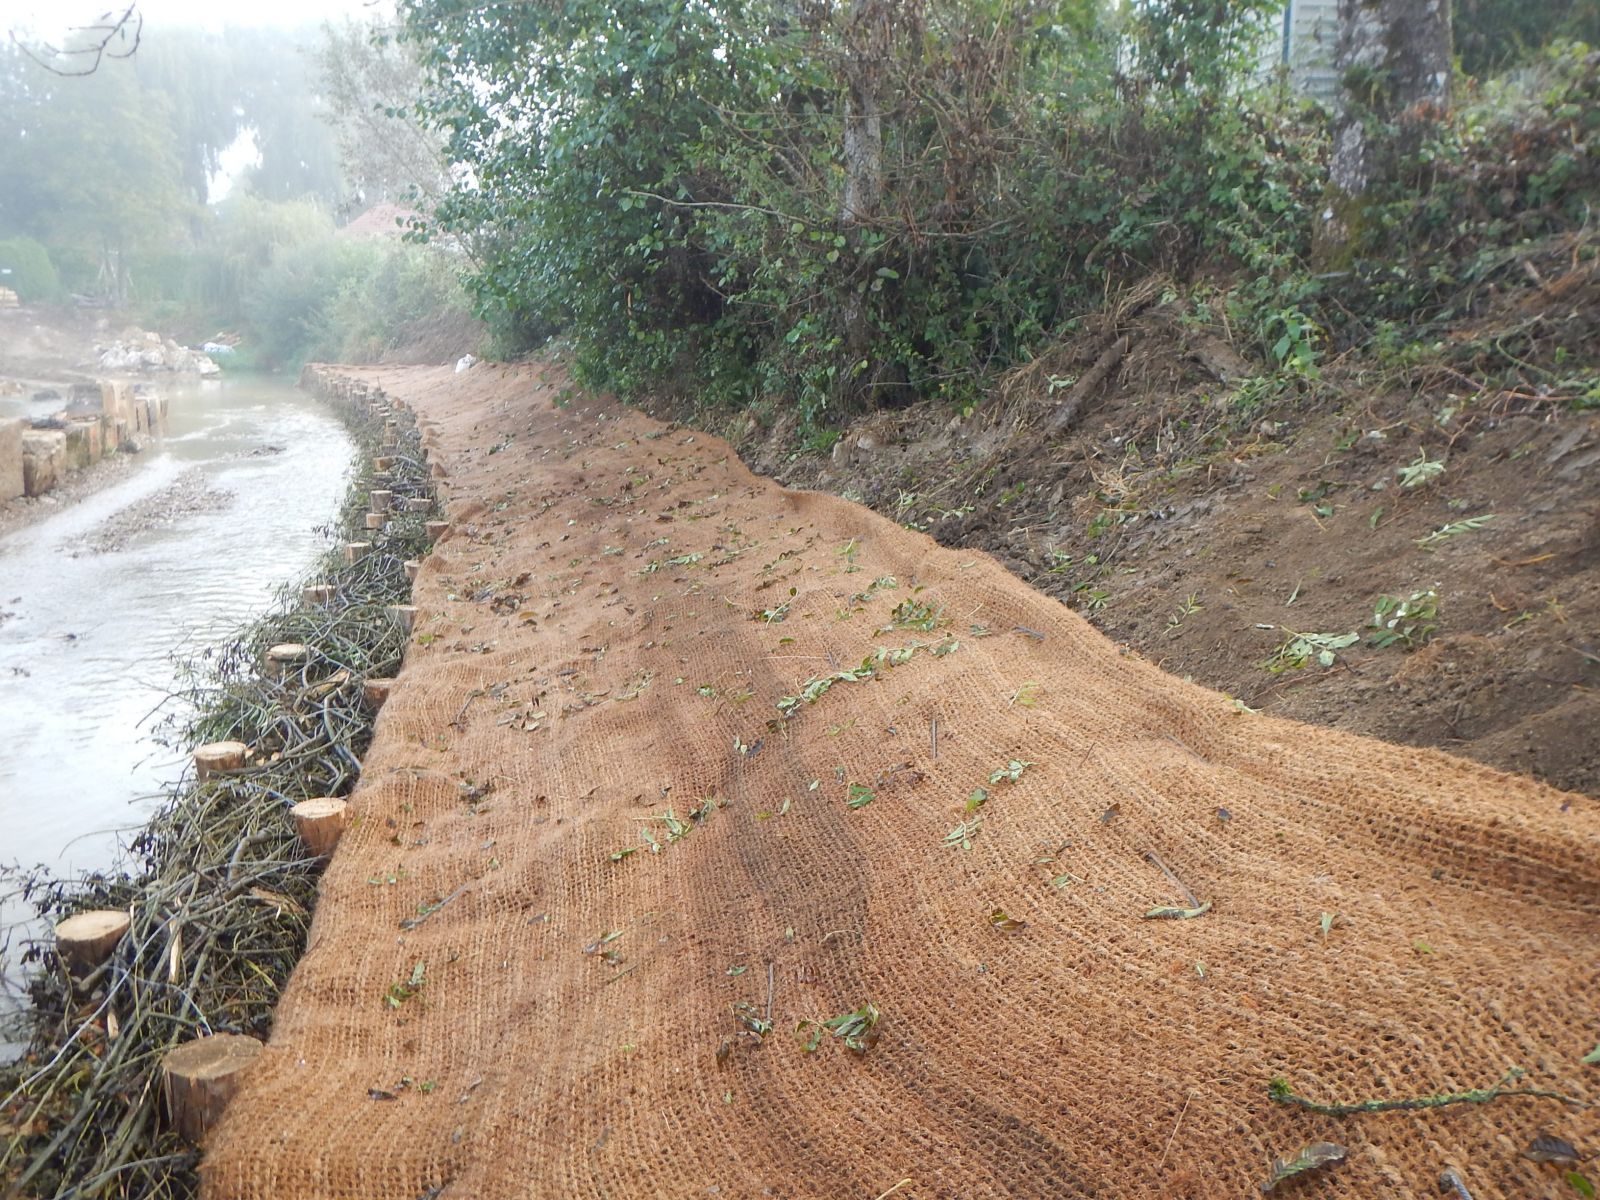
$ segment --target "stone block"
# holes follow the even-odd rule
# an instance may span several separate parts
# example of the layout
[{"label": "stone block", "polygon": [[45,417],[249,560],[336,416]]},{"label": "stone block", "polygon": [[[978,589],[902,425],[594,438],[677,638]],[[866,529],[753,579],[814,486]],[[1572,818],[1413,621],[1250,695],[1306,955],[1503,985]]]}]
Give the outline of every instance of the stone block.
[{"label": "stone block", "polygon": [[103,440],[100,422],[97,417],[88,420],[78,419],[69,421],[65,430],[65,460],[67,469],[73,471],[83,470],[103,458]]},{"label": "stone block", "polygon": [[24,495],[25,487],[22,441],[23,434],[27,427],[27,422],[22,419],[0,420],[0,502]]},{"label": "stone block", "polygon": [[132,403],[132,389],[129,383],[118,381],[101,381],[100,386],[102,411],[115,419],[127,420],[131,417]]},{"label": "stone block", "polygon": [[65,471],[65,458],[66,433],[58,430],[30,430],[22,434],[24,493],[32,498],[42,495],[56,487]]}]

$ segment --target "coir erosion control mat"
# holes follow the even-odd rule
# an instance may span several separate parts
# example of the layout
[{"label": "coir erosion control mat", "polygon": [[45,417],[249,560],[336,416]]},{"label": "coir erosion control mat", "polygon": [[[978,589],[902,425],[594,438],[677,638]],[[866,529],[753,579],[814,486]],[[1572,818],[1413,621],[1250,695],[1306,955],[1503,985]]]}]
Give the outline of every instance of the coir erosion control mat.
[{"label": "coir erosion control mat", "polygon": [[988,1197],[1243,1197],[1295,1166],[1277,1190],[1302,1197],[1437,1197],[1442,1186],[1474,1199],[1581,1196],[1561,1147],[1600,1152],[1600,1113],[1571,1101],[1600,1098],[1600,1065],[1585,1064],[1600,1035],[1600,824],[1594,803],[1454,758],[1260,716],[1132,656],[980,554],[947,549],[839,498],[787,491],[746,471],[724,442],[595,400],[562,398],[534,368],[359,372],[419,415],[454,521],[421,569],[408,662],[378,722],[348,830],[324,878],[309,949],[283,1001],[272,1041],[208,1145],[205,1193],[216,1200],[639,1197],[954,1200]]}]

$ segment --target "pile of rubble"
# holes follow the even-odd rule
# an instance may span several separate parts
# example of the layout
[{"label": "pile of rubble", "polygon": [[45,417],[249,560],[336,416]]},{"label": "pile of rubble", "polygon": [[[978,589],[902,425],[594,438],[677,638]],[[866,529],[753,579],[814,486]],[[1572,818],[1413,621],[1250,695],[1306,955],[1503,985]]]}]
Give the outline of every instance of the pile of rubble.
[{"label": "pile of rubble", "polygon": [[165,339],[153,332],[130,329],[118,340],[103,346],[97,346],[98,362],[101,369],[112,371],[166,371],[195,374],[205,377],[220,374],[220,368],[208,354],[179,345],[171,338]]}]

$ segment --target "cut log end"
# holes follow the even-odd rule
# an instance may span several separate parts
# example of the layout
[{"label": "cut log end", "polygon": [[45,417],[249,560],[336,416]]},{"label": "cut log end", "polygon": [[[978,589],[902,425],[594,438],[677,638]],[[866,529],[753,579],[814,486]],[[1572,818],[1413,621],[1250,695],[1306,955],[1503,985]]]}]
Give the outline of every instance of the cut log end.
[{"label": "cut log end", "polygon": [[301,801],[290,808],[290,815],[298,835],[314,856],[326,857],[332,853],[348,822],[348,802],[342,799],[330,797],[322,797]]},{"label": "cut log end", "polygon": [[392,605],[387,607],[387,612],[404,633],[409,635],[413,629],[417,612],[417,607],[412,605]]},{"label": "cut log end", "polygon": [[307,604],[327,604],[332,600],[334,592],[333,587],[326,585],[312,585],[302,588],[302,601]]},{"label": "cut log end", "polygon": [[378,531],[382,529],[386,522],[386,517],[384,513],[380,512],[370,512],[365,515],[364,520],[366,529],[370,531]]},{"label": "cut log end", "polygon": [[244,1035],[224,1033],[195,1039],[170,1051],[162,1061],[163,1090],[170,1122],[182,1137],[192,1145],[202,1144],[206,1134],[219,1120],[227,1103],[236,1090],[243,1072],[253,1063],[263,1047],[261,1041]]},{"label": "cut log end", "polygon": [[372,490],[369,494],[370,509],[374,513],[384,513],[390,509],[393,497],[391,490]]},{"label": "cut log end", "polygon": [[432,501],[425,497],[414,497],[406,501],[406,511],[413,513],[427,513],[433,506]]},{"label": "cut log end", "polygon": [[395,681],[393,678],[373,677],[365,680],[363,687],[364,698],[375,709],[381,708],[388,698]]},{"label": "cut log end", "polygon": [[91,971],[106,960],[131,927],[130,913],[122,910],[94,910],[70,916],[55,926],[56,947],[71,973],[82,974]]},{"label": "cut log end", "polygon": [[344,558],[347,565],[353,565],[361,560],[371,548],[371,543],[365,542],[347,543],[344,548]]},{"label": "cut log end", "polygon": [[421,564],[419,560],[408,560],[403,563],[403,567],[408,580],[413,582],[417,579]]},{"label": "cut log end", "polygon": [[449,529],[451,524],[447,521],[427,521],[424,526],[427,536],[432,540],[439,540]]},{"label": "cut log end", "polygon": [[266,653],[266,663],[269,674],[280,676],[308,661],[310,657],[310,650],[308,646],[298,643],[283,643],[271,647]]},{"label": "cut log end", "polygon": [[203,781],[214,775],[223,774],[243,769],[249,751],[245,743],[234,741],[223,741],[199,746],[193,752],[192,757],[199,779]]}]

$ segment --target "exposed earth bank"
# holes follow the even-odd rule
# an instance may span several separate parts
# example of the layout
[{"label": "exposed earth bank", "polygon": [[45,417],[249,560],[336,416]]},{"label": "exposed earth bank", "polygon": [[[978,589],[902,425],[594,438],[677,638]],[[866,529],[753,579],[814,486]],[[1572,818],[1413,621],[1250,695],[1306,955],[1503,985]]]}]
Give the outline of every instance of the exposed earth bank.
[{"label": "exposed earth bank", "polygon": [[[1214,333],[1184,322],[1180,304],[1157,307],[1120,322],[1112,315],[1011,381],[991,407],[965,419],[936,404],[880,412],[851,424],[829,453],[802,450],[793,420],[739,417],[719,426],[753,467],[792,485],[835,491],[953,546],[989,550],[1020,577],[1078,610],[1108,635],[1173,673],[1225,691],[1252,708],[1414,745],[1437,747],[1570,789],[1600,796],[1600,453],[1600,414],[1536,396],[1468,392],[1447,370],[1400,381],[1369,363],[1333,364],[1314,388],[1253,405],[1243,395],[1255,368]],[[1074,387],[1118,334],[1131,346],[1105,382],[1078,396]],[[1383,596],[1416,601],[1392,630],[1372,627]],[[1082,406],[1063,434],[1049,431],[1067,402]]]}]

